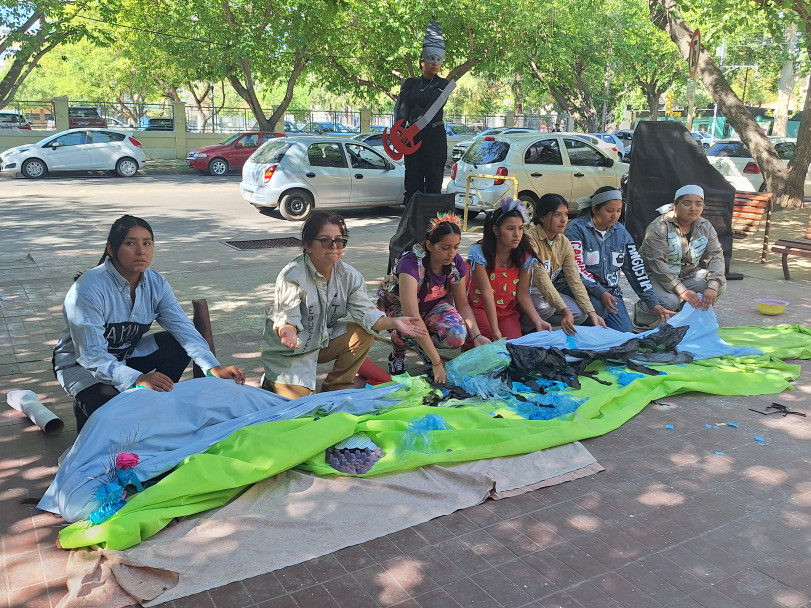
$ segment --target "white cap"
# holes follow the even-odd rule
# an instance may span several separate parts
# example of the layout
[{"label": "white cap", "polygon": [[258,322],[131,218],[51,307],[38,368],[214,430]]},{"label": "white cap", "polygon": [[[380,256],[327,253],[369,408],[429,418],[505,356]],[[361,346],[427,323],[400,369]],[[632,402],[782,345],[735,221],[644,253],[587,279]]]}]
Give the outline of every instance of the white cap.
[{"label": "white cap", "polygon": [[704,199],[704,193],[703,189],[699,186],[695,185],[685,185],[678,189],[675,193],[674,198],[674,202],[678,200],[682,196],[689,194],[697,195],[703,199]]}]

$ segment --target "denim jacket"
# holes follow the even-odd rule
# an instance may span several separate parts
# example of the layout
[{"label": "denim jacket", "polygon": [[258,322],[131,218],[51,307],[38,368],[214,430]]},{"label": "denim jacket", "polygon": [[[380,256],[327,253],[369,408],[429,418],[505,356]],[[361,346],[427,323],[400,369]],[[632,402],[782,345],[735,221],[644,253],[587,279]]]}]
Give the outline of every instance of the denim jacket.
[{"label": "denim jacket", "polygon": [[149,267],[145,270],[136,289],[135,302],[131,299],[129,282],[116,270],[112,261],[108,258],[104,263],[82,274],[67,292],[63,307],[65,325],[54,351],[54,370],[61,385],[72,396],[97,383],[110,384],[122,392],[132,386],[142,372],[126,366],[127,358],[145,356],[155,351],[157,347],[153,336],[144,336],[155,320],[176,339],[194,361],[205,371],[220,365],[206,342],[178,303],[170,286],[164,277]]},{"label": "denim jacket", "polygon": [[621,291],[619,287],[619,273],[621,269],[629,283],[640,299],[650,308],[659,304],[641,256],[631,236],[622,224],[616,223],[608,228],[603,236],[595,228],[591,217],[577,217],[568,224],[564,232],[571,242],[575,255],[575,261],[583,277],[583,281],[589,294],[598,300],[605,291],[610,291],[614,296],[621,297]]}]

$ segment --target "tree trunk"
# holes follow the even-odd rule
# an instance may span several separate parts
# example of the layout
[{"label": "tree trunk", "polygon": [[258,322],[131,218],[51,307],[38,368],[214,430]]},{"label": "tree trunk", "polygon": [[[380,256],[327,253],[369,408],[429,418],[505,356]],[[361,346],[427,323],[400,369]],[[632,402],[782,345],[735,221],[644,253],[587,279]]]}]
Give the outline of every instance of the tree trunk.
[{"label": "tree trunk", "polygon": [[[797,80],[797,75],[794,70],[794,61],[790,59],[782,65],[777,104],[775,111],[775,118],[772,131],[772,135],[781,136],[785,136],[787,131],[788,111],[792,92]],[[796,43],[797,35],[796,24],[791,23],[786,31],[786,41],[790,54]]]},{"label": "tree trunk", "polygon": [[[805,112],[802,120],[795,161],[801,164],[805,158],[805,168],[800,176],[800,170],[789,172],[789,167],[782,161],[754,118],[734,92],[711,56],[702,48],[699,56],[698,75],[728,120],[738,133],[761,169],[768,188],[774,195],[775,206],[797,208],[802,207],[803,185],[811,154],[811,111]],[[683,57],[687,59],[693,30],[681,17],[675,0],[649,0],[652,22],[667,33],[677,45]],[[804,132],[803,125],[809,130]],[[807,97],[805,106],[809,106]]]}]

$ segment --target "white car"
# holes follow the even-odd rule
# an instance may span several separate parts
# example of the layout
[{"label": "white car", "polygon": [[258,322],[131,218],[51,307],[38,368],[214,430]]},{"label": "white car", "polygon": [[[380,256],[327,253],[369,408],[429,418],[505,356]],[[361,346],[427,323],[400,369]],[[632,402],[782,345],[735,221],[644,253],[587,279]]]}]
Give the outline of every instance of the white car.
[{"label": "white car", "polygon": [[93,171],[100,170],[113,172],[122,177],[132,177],[147,161],[141,142],[125,132],[102,128],[74,128],[52,135],[35,143],[18,146],[0,153],[0,171],[19,173],[28,178],[44,177],[48,172],[69,171]]},{"label": "white car", "polygon": [[390,160],[373,148],[359,141],[341,137],[296,136],[270,140],[254,152],[242,168],[241,196],[256,207],[277,208],[286,220],[305,220],[314,209],[338,209],[354,207],[402,205],[404,193],[404,168]]},{"label": "white car", "polygon": [[456,194],[456,209],[464,209],[467,179],[470,174],[493,175],[497,178],[471,178],[468,213],[474,215],[482,211],[490,211],[502,196],[512,194],[513,186],[511,181],[498,178],[510,176],[518,178],[518,196],[525,204],[531,214],[538,199],[546,193],[557,193],[568,201],[571,210],[576,210],[576,200],[582,196],[590,196],[601,186],[619,187],[622,175],[628,171],[629,165],[617,162],[582,139],[563,133],[532,133],[488,136],[475,142],[459,162],[454,164],[446,192]]},{"label": "white car", "polygon": [[609,157],[616,161],[622,160],[622,153],[615,143],[613,142],[606,141],[596,135],[576,132],[563,132],[562,134],[576,137],[581,139],[600,149]]},{"label": "white car", "polygon": [[[738,138],[732,139],[717,140],[707,153],[707,160],[737,191],[752,192],[765,191],[766,185],[759,166],[746,147]],[[787,163],[793,158],[796,148],[796,139],[786,137],[768,136],[778,155]],[[804,197],[811,197],[811,177],[807,173],[804,186]]]},{"label": "white car", "polygon": [[494,127],[483,131],[471,139],[467,139],[457,143],[452,147],[452,158],[454,162],[459,161],[469,147],[478,139],[489,135],[519,133],[537,133],[537,130],[519,127]]}]

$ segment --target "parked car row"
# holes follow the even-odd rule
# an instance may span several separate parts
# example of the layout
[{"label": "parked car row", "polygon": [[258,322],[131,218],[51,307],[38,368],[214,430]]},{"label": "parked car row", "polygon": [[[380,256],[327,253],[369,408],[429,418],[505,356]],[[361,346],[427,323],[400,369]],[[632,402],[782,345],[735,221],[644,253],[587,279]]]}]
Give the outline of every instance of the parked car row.
[{"label": "parked car row", "polygon": [[[292,135],[256,130],[235,134],[220,144],[197,149],[187,156],[188,167],[219,177],[242,167],[241,196],[258,208],[276,208],[288,220],[303,220],[316,208],[398,205],[402,203],[404,168],[384,154],[380,132],[344,136]],[[578,197],[591,195],[599,186],[617,186],[630,165],[616,160],[623,154],[613,139],[607,141],[603,134],[541,133],[525,129],[496,129],[467,140],[467,149],[454,164],[446,191],[456,195],[456,209],[463,210],[467,201],[469,216],[490,210],[501,197],[513,192],[512,176],[518,179],[518,195],[531,213],[539,197],[551,191],[565,197],[574,211]],[[132,177],[147,161],[140,141],[124,130],[96,127],[79,127],[54,134],[35,143],[18,146],[0,153],[0,170],[34,178],[61,171],[105,170],[123,177]],[[707,151],[707,160],[739,191],[762,191],[766,187],[759,167],[740,139],[720,139]],[[769,137],[778,154],[786,163],[794,158],[797,140],[784,137]],[[805,180],[805,196],[811,197],[811,174]],[[0,118],[18,115],[0,111]]]}]

